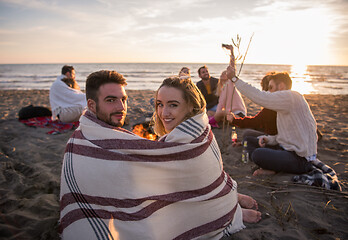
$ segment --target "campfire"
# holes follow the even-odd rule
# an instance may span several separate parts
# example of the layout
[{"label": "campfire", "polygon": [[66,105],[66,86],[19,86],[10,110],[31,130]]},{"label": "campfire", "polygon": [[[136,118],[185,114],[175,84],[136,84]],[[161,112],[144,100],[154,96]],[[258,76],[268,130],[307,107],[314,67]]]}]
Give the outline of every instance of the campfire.
[{"label": "campfire", "polygon": [[155,140],[157,139],[157,135],[154,133],[152,128],[149,123],[151,122],[142,122],[144,123],[140,123],[133,126],[133,128],[132,132],[144,138],[151,140]]}]

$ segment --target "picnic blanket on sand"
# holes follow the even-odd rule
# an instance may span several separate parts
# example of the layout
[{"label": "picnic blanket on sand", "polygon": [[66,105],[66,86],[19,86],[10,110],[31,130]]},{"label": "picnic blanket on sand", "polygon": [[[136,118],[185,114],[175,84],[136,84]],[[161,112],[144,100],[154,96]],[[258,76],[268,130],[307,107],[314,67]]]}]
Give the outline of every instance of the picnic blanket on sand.
[{"label": "picnic blanket on sand", "polygon": [[66,132],[74,129],[78,127],[79,123],[77,120],[77,122],[69,123],[64,123],[58,120],[52,120],[51,116],[45,116],[47,117],[42,116],[44,117],[37,117],[26,119],[20,119],[19,121],[23,123],[28,126],[33,127],[50,128],[53,130],[48,131],[47,134],[51,134],[53,135]]},{"label": "picnic blanket on sand", "polygon": [[318,159],[314,159],[316,160],[310,162],[313,164],[313,170],[311,171],[307,174],[298,175],[293,177],[293,181],[299,183],[303,183],[311,186],[315,186],[322,187],[328,189],[343,191],[342,190],[335,171],[330,167],[322,162]]},{"label": "picnic blanket on sand", "polygon": [[63,239],[191,239],[220,239],[224,232],[232,233],[240,230],[245,227],[242,221],[242,214],[237,195],[237,184],[223,169],[220,152],[216,141],[211,131],[206,114],[201,114],[187,120],[178,126],[169,134],[156,141],[147,140],[121,128],[112,127],[97,119],[91,112],[87,111],[80,119],[80,125],[69,140],[67,145],[62,168],[60,204],[61,206],[60,229]]}]

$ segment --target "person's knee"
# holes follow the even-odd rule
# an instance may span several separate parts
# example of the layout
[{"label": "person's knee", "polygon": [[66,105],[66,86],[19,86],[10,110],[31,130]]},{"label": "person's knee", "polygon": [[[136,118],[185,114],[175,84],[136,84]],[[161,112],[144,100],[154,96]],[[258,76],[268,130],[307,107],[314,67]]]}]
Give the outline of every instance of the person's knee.
[{"label": "person's knee", "polygon": [[65,114],[59,116],[59,120],[64,123],[69,123],[74,122],[79,120],[80,116],[81,115],[63,115]]},{"label": "person's knee", "polygon": [[259,165],[263,163],[264,161],[264,149],[260,148],[254,150],[251,156],[251,159],[255,164]]},{"label": "person's knee", "polygon": [[82,107],[73,107],[69,108],[63,109],[59,115],[59,118],[61,122],[69,123],[78,121],[80,117],[85,109]]}]

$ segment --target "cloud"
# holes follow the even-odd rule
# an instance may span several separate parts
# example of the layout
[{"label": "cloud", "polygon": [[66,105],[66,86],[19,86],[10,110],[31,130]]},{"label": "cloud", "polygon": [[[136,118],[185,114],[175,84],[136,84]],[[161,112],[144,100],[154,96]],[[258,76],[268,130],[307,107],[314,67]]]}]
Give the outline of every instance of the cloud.
[{"label": "cloud", "polygon": [[[123,52],[127,55],[127,59],[132,59],[132,56],[151,54],[164,59],[170,54],[175,55],[188,52],[197,59],[203,60],[203,56],[210,54],[210,59],[218,59],[216,49],[223,42],[229,42],[238,32],[242,37],[246,44],[254,31],[255,35],[252,44],[249,59],[263,58],[270,62],[275,61],[284,49],[293,49],[281,55],[293,55],[294,59],[299,46],[304,45],[315,55],[315,48],[333,48],[337,54],[347,46],[348,24],[348,17],[344,10],[348,7],[348,1],[342,0],[322,0],[310,1],[296,0],[292,1],[284,0],[247,0],[238,2],[226,0],[179,0],[173,1],[151,0],[131,0],[127,1],[101,0],[70,1],[64,0],[0,0],[1,10],[0,30],[1,43],[2,49],[10,44],[40,51],[40,45],[45,47],[51,51],[71,46],[78,55],[78,50],[84,51],[83,55],[101,52],[108,55]],[[285,56],[282,61],[287,61]],[[17,49],[13,48],[13,54]],[[347,50],[343,53],[348,55]]]}]

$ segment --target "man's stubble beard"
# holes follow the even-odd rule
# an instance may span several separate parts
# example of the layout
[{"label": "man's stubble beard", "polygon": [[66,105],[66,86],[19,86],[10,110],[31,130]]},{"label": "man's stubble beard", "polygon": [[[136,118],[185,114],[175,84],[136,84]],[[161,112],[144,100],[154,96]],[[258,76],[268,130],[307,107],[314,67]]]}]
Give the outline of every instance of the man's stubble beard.
[{"label": "man's stubble beard", "polygon": [[96,107],[96,115],[98,119],[112,126],[117,127],[122,127],[124,125],[124,121],[126,116],[126,114],[123,114],[124,117],[123,117],[121,121],[119,121],[116,123],[112,121],[112,115],[118,114],[122,114],[122,112],[115,112],[110,114],[106,114],[100,111],[98,105]]}]

